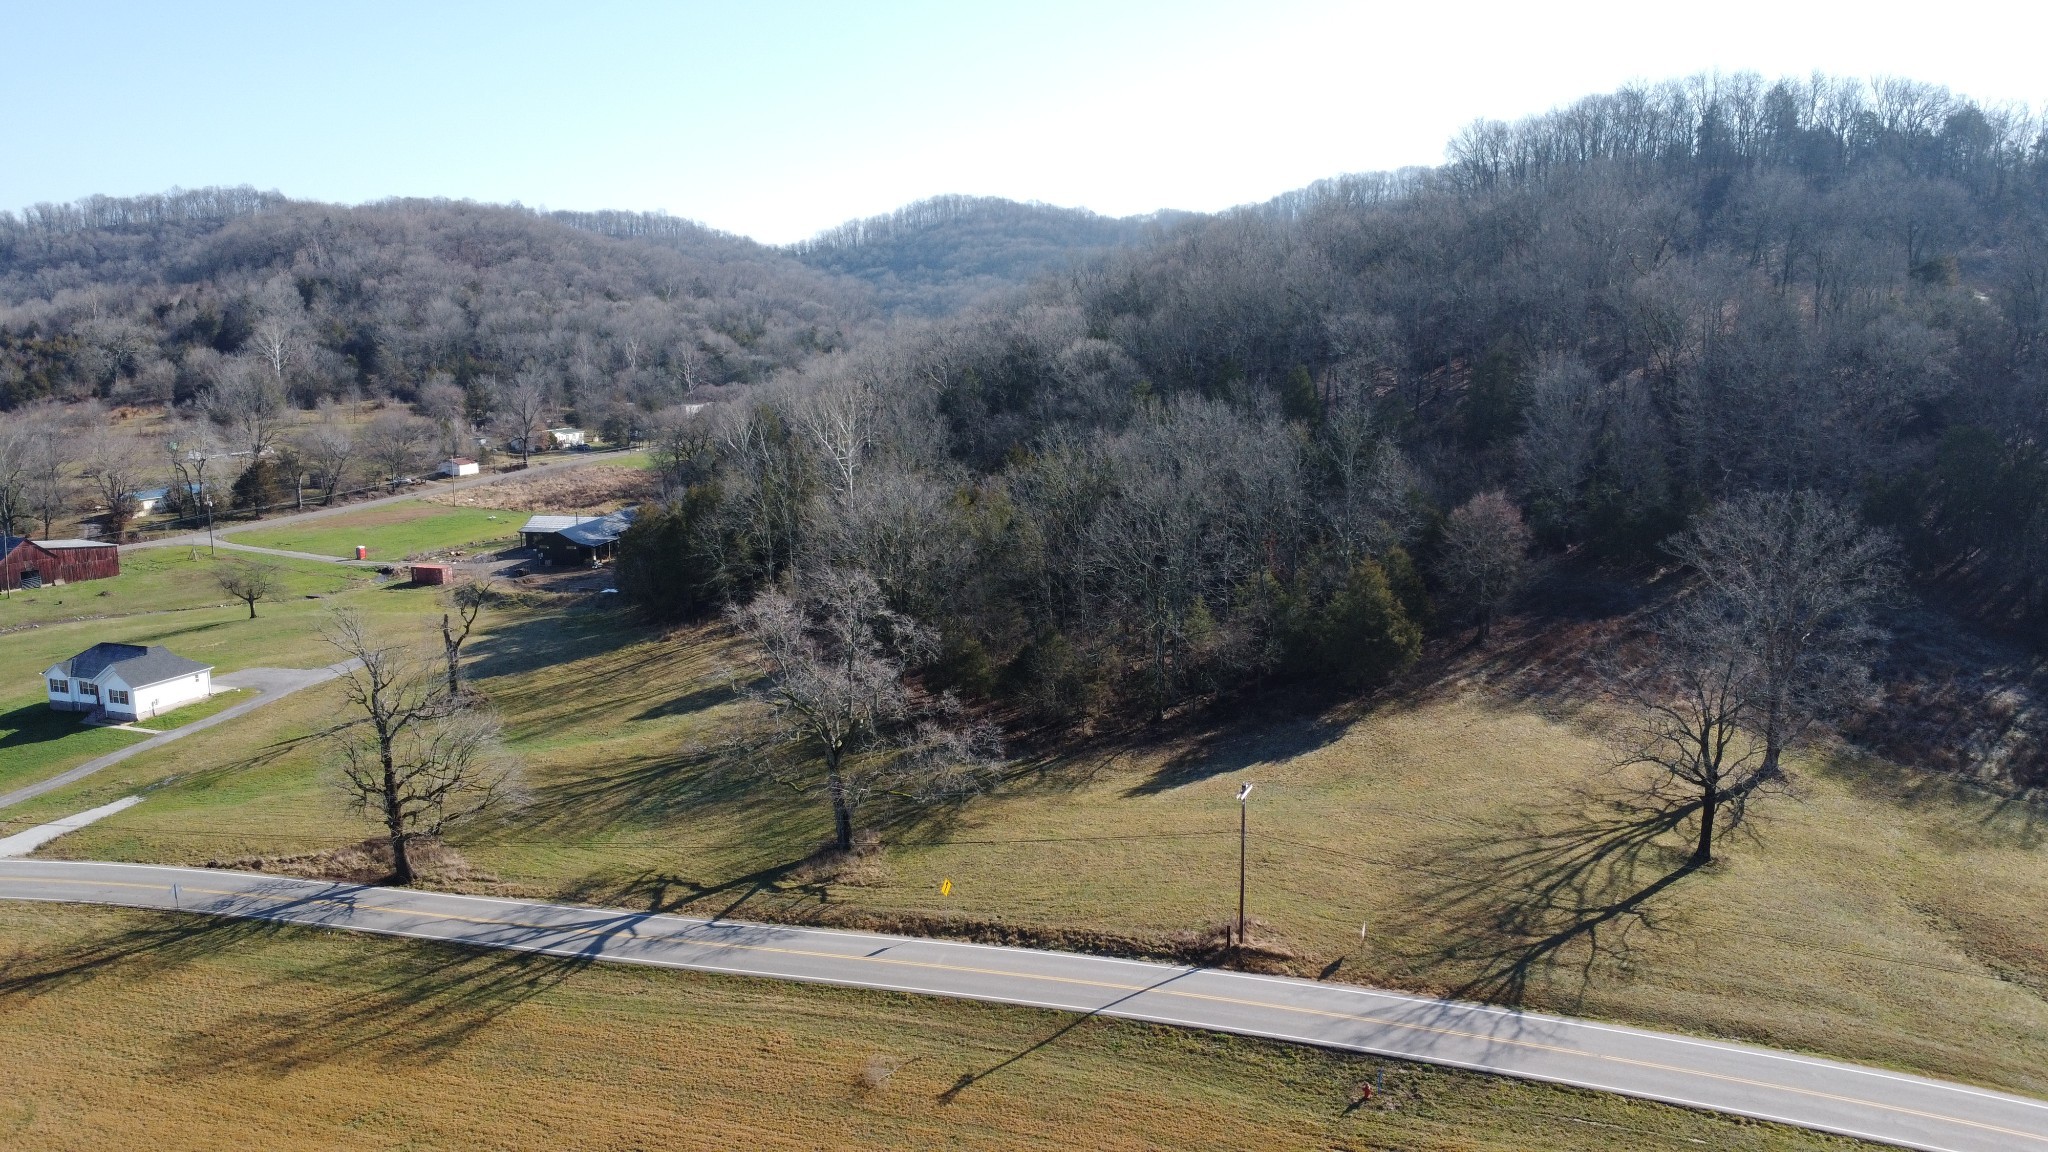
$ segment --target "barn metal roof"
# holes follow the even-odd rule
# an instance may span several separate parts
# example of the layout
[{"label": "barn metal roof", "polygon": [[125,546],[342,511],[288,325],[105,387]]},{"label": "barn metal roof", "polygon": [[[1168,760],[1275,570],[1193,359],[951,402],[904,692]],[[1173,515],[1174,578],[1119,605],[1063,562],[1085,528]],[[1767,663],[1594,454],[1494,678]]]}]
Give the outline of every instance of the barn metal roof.
[{"label": "barn metal roof", "polygon": [[550,534],[559,535],[573,543],[588,547],[616,542],[633,520],[635,510],[628,508],[603,516],[538,515],[531,517],[519,530],[524,534]]}]

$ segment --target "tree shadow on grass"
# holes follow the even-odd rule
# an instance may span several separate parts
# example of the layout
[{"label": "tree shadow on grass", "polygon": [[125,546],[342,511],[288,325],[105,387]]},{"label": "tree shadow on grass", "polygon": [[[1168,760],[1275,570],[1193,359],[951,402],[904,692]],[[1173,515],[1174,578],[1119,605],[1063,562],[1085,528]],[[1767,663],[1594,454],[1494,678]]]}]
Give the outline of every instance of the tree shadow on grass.
[{"label": "tree shadow on grass", "polygon": [[1860,796],[1881,799],[1915,814],[1919,821],[1918,831],[1951,852],[1966,852],[1985,847],[2032,851],[2048,843],[2048,789],[2006,787],[1971,779],[1944,770],[1911,767],[1870,755],[1839,753],[1817,759],[1810,770],[1843,783]]},{"label": "tree shadow on grass", "polygon": [[1264,726],[1250,732],[1228,728],[1199,740],[1172,756],[1149,776],[1126,791],[1126,797],[1151,796],[1219,776],[1243,771],[1258,765],[1283,762],[1330,745],[1342,737],[1348,725],[1321,717],[1306,717]]},{"label": "tree shadow on grass", "polygon": [[352,726],[356,721],[346,720],[332,726],[272,741],[244,756],[199,768],[172,773],[143,786],[142,791],[151,792],[173,788],[208,788],[222,783],[239,774],[265,767],[307,745],[325,741]]},{"label": "tree shadow on grass", "polygon": [[[592,933],[588,948],[571,957],[348,937],[345,956],[276,976],[254,994],[267,1006],[207,1022],[203,1029],[176,1039],[163,1071],[193,1077],[236,1068],[281,1071],[322,1063],[350,1053],[411,1060],[436,1060],[508,1010],[553,988],[591,964],[607,938],[630,931],[638,917],[621,917],[608,932]],[[150,913],[136,927],[0,959],[0,1012],[37,998],[106,981],[134,984],[159,982],[171,971],[233,951],[325,930],[262,919]],[[340,992],[329,996],[306,996],[308,985]]]},{"label": "tree shadow on grass", "polygon": [[282,925],[264,921],[148,913],[137,927],[40,950],[0,955],[0,1009],[15,1007],[37,997],[77,987],[101,979],[135,982],[153,980],[174,969],[210,957],[226,949],[271,939],[288,929]]},{"label": "tree shadow on grass", "polygon": [[[555,956],[444,945],[376,941],[367,945],[368,955],[356,954],[279,978],[260,994],[272,1006],[209,1021],[204,1029],[182,1037],[165,1061],[166,1073],[200,1077],[220,1071],[253,1070],[276,1074],[326,1063],[344,1056],[420,1062],[438,1061],[508,1011],[551,990],[596,962],[592,955]],[[301,987],[308,983],[332,992],[309,1005]]]},{"label": "tree shadow on grass", "polygon": [[630,631],[616,616],[573,606],[538,613],[495,624],[491,632],[467,646],[468,675],[477,679],[489,679],[577,661],[612,650],[645,637]]},{"label": "tree shadow on grass", "polygon": [[1697,816],[1697,803],[1664,804],[1581,796],[1571,804],[1524,813],[1503,824],[1428,846],[1408,864],[1429,879],[1407,892],[1395,919],[1406,939],[1424,941],[1408,959],[1433,982],[1450,981],[1452,995],[1521,1005],[1535,984],[1552,993],[1575,981],[1575,1005],[1601,975],[1626,974],[1637,963],[1644,935],[1672,931],[1681,921],[1662,895],[1698,868],[1691,861],[1690,842],[1673,837]]}]

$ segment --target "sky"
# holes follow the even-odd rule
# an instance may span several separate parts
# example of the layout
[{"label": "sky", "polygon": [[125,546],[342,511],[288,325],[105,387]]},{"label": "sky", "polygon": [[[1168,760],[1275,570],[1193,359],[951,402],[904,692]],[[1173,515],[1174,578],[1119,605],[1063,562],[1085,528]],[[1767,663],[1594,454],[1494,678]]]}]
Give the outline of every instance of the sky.
[{"label": "sky", "polygon": [[1207,211],[1258,201],[1334,174],[1440,163],[1449,136],[1476,118],[1515,119],[1626,83],[1711,71],[1913,77],[1985,100],[2048,106],[2048,3],[1753,2],[1334,3],[1318,0],[1129,2],[607,3],[136,3],[0,0],[0,207],[241,183],[299,198],[354,203],[394,196],[442,196],[557,208],[663,211],[776,244],[943,192],[1003,196],[1128,215],[1168,208]]}]

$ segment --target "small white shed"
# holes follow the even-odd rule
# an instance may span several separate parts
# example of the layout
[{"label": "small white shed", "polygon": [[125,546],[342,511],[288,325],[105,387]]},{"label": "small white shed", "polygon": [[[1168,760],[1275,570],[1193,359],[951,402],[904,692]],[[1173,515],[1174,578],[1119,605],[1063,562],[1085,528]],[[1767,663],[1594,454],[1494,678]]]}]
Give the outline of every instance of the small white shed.
[{"label": "small white shed", "polygon": [[459,477],[477,475],[480,471],[480,465],[476,460],[464,457],[454,457],[442,462],[439,469],[441,474],[448,477]]}]

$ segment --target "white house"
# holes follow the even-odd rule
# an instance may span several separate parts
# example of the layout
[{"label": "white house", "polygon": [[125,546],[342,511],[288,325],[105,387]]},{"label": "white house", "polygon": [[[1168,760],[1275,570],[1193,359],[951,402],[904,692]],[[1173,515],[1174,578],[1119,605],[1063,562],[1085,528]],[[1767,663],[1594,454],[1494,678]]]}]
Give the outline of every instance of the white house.
[{"label": "white house", "polygon": [[587,438],[583,429],[572,427],[560,427],[547,430],[549,438],[557,449],[587,446]]},{"label": "white house", "polygon": [[181,657],[160,646],[143,646],[103,642],[47,669],[44,674],[49,705],[58,710],[95,712],[117,722],[147,718],[210,695],[212,667]]},{"label": "white house", "polygon": [[459,477],[477,475],[480,471],[480,465],[476,460],[465,457],[453,457],[441,463],[439,470],[442,475],[449,477]]}]

